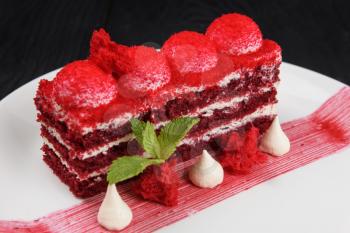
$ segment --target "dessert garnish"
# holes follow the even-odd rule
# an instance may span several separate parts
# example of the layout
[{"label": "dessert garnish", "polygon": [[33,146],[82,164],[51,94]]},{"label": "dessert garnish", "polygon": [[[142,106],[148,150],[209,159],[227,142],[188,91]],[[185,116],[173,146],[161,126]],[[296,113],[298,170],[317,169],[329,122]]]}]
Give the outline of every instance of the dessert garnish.
[{"label": "dessert garnish", "polygon": [[218,57],[215,45],[211,40],[201,33],[188,31],[184,31],[173,35],[165,42],[162,48],[162,51],[167,57],[174,68],[181,73],[192,73],[208,71],[217,65]]},{"label": "dessert garnish", "polygon": [[235,174],[245,174],[250,172],[255,165],[263,163],[267,161],[268,155],[258,150],[258,145],[259,129],[255,127],[251,127],[245,134],[241,135],[235,132],[229,135],[227,139],[223,144],[223,152],[220,157],[220,162],[223,168]]},{"label": "dessert garnish", "polygon": [[222,183],[224,176],[224,172],[222,167],[220,163],[219,163],[205,150],[203,150],[202,154],[199,159],[191,168],[189,172],[189,178],[192,182],[194,184],[199,187],[206,188],[213,188],[218,185]]},{"label": "dessert garnish", "polygon": [[288,138],[281,128],[278,116],[277,115],[268,129],[263,135],[261,139],[259,149],[264,152],[268,153],[275,156],[280,156],[286,154],[290,149],[290,142]]},{"label": "dessert garnish", "polygon": [[[107,74],[92,62],[88,60],[79,60],[66,65],[57,75],[53,87],[53,93],[55,97],[55,101],[59,104],[67,108],[87,108],[89,109],[97,107],[101,105],[110,103],[117,95],[116,81],[111,75]],[[92,82],[95,85],[91,85]]]},{"label": "dessert garnish", "polygon": [[97,220],[100,225],[109,230],[121,230],[129,225],[132,219],[133,215],[131,210],[129,206],[123,201],[118,192],[115,184],[109,184],[104,198],[102,203],[98,211]]},{"label": "dessert garnish", "polygon": [[111,185],[128,179],[138,175],[151,165],[159,165],[166,162],[166,161],[175,151],[177,146],[195,124],[199,121],[197,118],[187,117],[181,117],[173,120],[165,125],[160,131],[158,137],[153,124],[149,122],[144,122],[134,118],[131,120],[132,130],[136,139],[141,146],[150,156],[149,159],[139,155],[122,156],[113,161],[111,166],[109,168],[107,176],[107,180]]},{"label": "dessert garnish", "polygon": [[258,25],[250,18],[244,15],[239,14],[235,13],[226,14],[218,18],[211,23],[207,29],[206,34],[212,41],[214,41],[221,52],[233,55],[240,55],[257,51],[262,45],[262,34],[260,30]]},{"label": "dessert garnish", "polygon": [[[176,204],[177,196],[175,192],[164,192],[169,189],[176,189],[177,193],[177,183],[171,178],[177,178],[176,173],[172,171],[172,163],[166,162],[175,151],[177,146],[195,124],[199,122],[199,118],[185,117],[177,118],[166,124],[160,131],[159,135],[156,134],[154,125],[149,122],[145,122],[135,119],[130,120],[133,133],[137,141],[148,155],[149,156],[145,157],[138,155],[122,156],[113,161],[108,171],[107,180],[111,185],[134,177],[142,173],[146,168],[150,168],[144,172],[134,184],[137,188],[135,190],[146,199],[153,200],[168,205]],[[149,184],[154,183],[158,184],[156,192],[151,190],[145,183]],[[152,165],[157,165],[154,167],[149,167]]]}]

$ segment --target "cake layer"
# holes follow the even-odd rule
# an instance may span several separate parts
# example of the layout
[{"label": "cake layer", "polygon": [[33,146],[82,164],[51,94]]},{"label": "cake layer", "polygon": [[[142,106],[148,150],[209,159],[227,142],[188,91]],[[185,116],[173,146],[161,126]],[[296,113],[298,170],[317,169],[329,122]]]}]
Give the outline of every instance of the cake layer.
[{"label": "cake layer", "polygon": [[[75,174],[82,180],[86,179],[102,172],[105,172],[107,168],[116,157],[129,154],[142,154],[142,151],[135,140],[112,147],[107,153],[98,155],[96,157],[83,160],[77,159],[72,159],[69,157],[67,149],[62,145],[44,129],[42,129],[42,136],[49,147],[55,151],[67,168]],[[224,134],[232,130],[239,128],[246,123],[254,121],[257,119],[265,117],[272,117],[276,114],[275,105],[266,105],[260,107],[250,114],[243,117],[239,117],[238,119],[229,119],[225,121],[219,120],[209,127],[188,135],[182,142],[182,144],[187,145],[195,144],[199,141],[207,141],[216,136]]]},{"label": "cake layer", "polygon": [[[99,193],[104,192],[107,184],[105,178],[105,174],[101,174],[82,180],[75,174],[70,171],[62,162],[60,158],[56,154],[48,145],[44,145],[42,149],[44,153],[44,160],[61,180],[63,182],[68,185],[71,191],[78,197],[85,198],[93,196]],[[221,150],[219,143],[222,134],[215,134],[217,135],[212,135],[204,140],[198,137],[195,144],[184,144],[177,149],[176,154],[177,154],[176,158],[178,162],[185,161],[200,154],[205,149],[212,152],[214,154],[220,152]],[[264,116],[257,118],[252,121],[248,121],[238,127],[225,131],[225,134],[235,131],[242,131],[246,130],[253,125],[258,128],[259,128],[260,132],[265,132],[275,116],[271,115],[269,116]]]},{"label": "cake layer", "polygon": [[48,166],[52,169],[54,173],[61,181],[67,185],[72,193],[77,197],[82,198],[86,198],[91,197],[97,194],[105,191],[107,184],[105,175],[101,175],[93,178],[82,181],[78,179],[76,175],[72,173],[62,164],[60,159],[56,155],[53,150],[51,150],[46,144],[41,148],[44,154],[43,159]]},{"label": "cake layer", "polygon": [[[261,89],[259,93],[254,93],[249,96],[234,97],[230,99],[221,100],[213,104],[208,105],[184,116],[194,116],[200,118],[200,123],[191,130],[190,134],[220,124],[228,119],[236,119],[252,112],[257,108],[265,104],[269,104],[277,102],[276,98],[276,89],[272,87]],[[96,156],[101,153],[106,153],[111,147],[119,145],[121,143],[130,141],[133,135],[129,134],[116,140],[79,154],[81,156],[76,156],[76,152],[68,145],[64,141],[56,130],[43,124],[43,126],[52,136],[56,138],[58,142],[66,147],[69,152],[69,157],[74,158],[76,157],[86,159]],[[160,122],[159,125],[165,124]]]},{"label": "cake layer", "polygon": [[[211,104],[214,104],[222,99],[240,96],[249,95],[252,93],[260,92],[264,88],[272,87],[278,80],[278,65],[269,70],[259,67],[253,72],[245,72],[246,77],[232,80],[228,83],[226,85],[211,87],[199,92],[189,93],[178,97],[168,102],[163,108],[156,110],[149,110],[148,112],[140,113],[139,119],[148,120],[154,123],[157,123],[178,117],[189,113],[195,111],[199,108],[203,108]],[[102,146],[107,143],[114,142],[113,146],[120,142],[116,140],[127,141],[123,137],[131,132],[130,125],[128,122],[120,125],[116,128],[116,124],[106,125],[104,130],[100,129],[84,135],[78,135],[68,129],[64,122],[56,122],[50,114],[41,111],[41,114],[37,117],[44,125],[54,130],[61,140],[60,141],[79,155],[98,146]],[[129,121],[131,116],[125,120]]]}]

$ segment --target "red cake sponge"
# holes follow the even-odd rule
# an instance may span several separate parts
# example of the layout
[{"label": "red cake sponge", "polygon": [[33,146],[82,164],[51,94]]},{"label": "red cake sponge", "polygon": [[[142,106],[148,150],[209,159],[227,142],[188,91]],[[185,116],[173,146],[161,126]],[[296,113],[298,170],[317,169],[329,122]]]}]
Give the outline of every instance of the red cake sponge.
[{"label": "red cake sponge", "polygon": [[122,96],[130,98],[135,97],[140,97],[149,94],[165,85],[170,81],[171,77],[171,72],[165,57],[162,53],[157,52],[154,48],[143,46],[136,46],[129,48],[128,55],[131,67],[130,67],[129,71],[122,75],[120,77],[118,81],[119,88],[119,92]]},{"label": "red cake sponge", "polygon": [[149,167],[133,182],[132,186],[132,190],[136,193],[142,196],[144,199],[153,201],[169,206],[173,206],[177,205],[178,201],[178,196],[179,178],[176,172],[173,171],[173,167],[175,166],[175,162],[167,162],[159,166],[154,165]]},{"label": "red cake sponge", "polygon": [[216,66],[218,59],[215,44],[202,34],[195,32],[188,31],[184,31],[173,35],[163,44],[162,51],[167,57],[171,62],[174,67],[181,73],[198,72],[202,72],[207,71],[211,69]]},{"label": "red cake sponge", "polygon": [[94,31],[90,41],[90,51],[89,60],[93,61],[96,64],[107,73],[113,73],[119,75],[130,71],[131,66],[129,58],[127,54],[128,48],[129,47],[119,44],[112,41],[108,33],[103,29],[98,29],[100,30]]},{"label": "red cake sponge", "polygon": [[57,75],[53,82],[53,94],[57,103],[66,108],[96,108],[102,105],[110,103],[115,98],[117,94],[116,80],[111,75],[106,73],[89,60],[79,60],[71,63],[65,66]]},{"label": "red cake sponge", "polygon": [[245,135],[240,135],[237,133],[232,133],[224,143],[224,147],[222,155],[220,155],[220,162],[224,168],[234,173],[240,174],[244,174],[249,173],[252,168],[257,164],[263,163],[267,161],[267,154],[263,153],[258,150],[258,144],[259,128],[252,127],[247,131]]},{"label": "red cake sponge", "polygon": [[217,44],[217,46],[221,52],[233,55],[238,55],[245,54],[256,51],[262,44],[262,34],[257,24],[250,18],[244,15],[233,13],[224,15],[218,18],[211,23],[207,29],[206,34],[209,38]]}]

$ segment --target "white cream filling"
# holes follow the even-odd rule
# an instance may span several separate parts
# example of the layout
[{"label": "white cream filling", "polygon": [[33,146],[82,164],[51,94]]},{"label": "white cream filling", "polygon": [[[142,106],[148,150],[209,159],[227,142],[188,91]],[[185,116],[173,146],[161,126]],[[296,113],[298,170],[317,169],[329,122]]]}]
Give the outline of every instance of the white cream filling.
[{"label": "white cream filling", "polygon": [[92,132],[96,130],[106,130],[112,128],[117,128],[122,125],[128,122],[133,117],[138,117],[138,115],[134,115],[134,116],[130,113],[125,113],[124,115],[116,117],[108,122],[106,122],[98,124],[97,125],[96,127],[84,127],[83,130],[83,135],[85,135]]},{"label": "white cream filling", "polygon": [[222,87],[226,87],[230,82],[234,80],[238,80],[240,77],[240,73],[238,72],[233,72],[227,75],[220,81],[219,82],[218,86]]},{"label": "white cream filling", "polygon": [[[132,134],[128,134],[123,137],[93,149],[89,150],[86,151],[81,154],[83,159],[85,159],[96,156],[101,153],[105,153],[109,150],[108,149],[121,143],[129,141],[133,139],[134,138]],[[49,126],[48,126],[42,122],[41,123],[48,131],[51,135],[52,136],[56,138],[58,142],[64,146],[69,150],[73,149],[71,147],[71,146],[66,143],[65,142],[57,131],[53,128]]]},{"label": "white cream filling", "polygon": [[127,142],[133,139],[134,138],[133,134],[127,134],[127,135],[114,141],[108,143],[95,149],[91,150],[88,151],[83,153],[82,159],[85,159],[96,156],[101,153],[106,153],[111,147],[119,145],[120,143]]},{"label": "white cream filling", "polygon": [[[43,137],[44,144],[48,146],[56,155],[60,160],[62,164],[66,167],[69,172],[77,176],[77,178],[81,181],[88,179],[92,177],[98,176],[107,172],[108,166],[104,168],[102,168],[97,171],[95,171],[85,176],[83,176],[80,174],[67,163],[62,157],[62,156],[48,140],[47,138]],[[101,180],[97,180],[95,181],[99,181]],[[96,179],[98,179],[97,177]]]},{"label": "white cream filling", "polygon": [[238,120],[234,120],[224,125],[221,125],[217,127],[211,129],[205,133],[199,138],[186,138],[181,142],[181,146],[183,144],[193,144],[200,140],[201,141],[208,141],[214,136],[221,135],[226,133],[232,130],[240,127],[252,121],[256,118],[260,117],[273,115],[276,114],[276,104],[271,104],[273,105],[268,105],[258,109],[254,112]]},{"label": "white cream filling", "polygon": [[71,150],[71,146],[65,143],[63,139],[59,133],[54,128],[49,126],[42,122],[40,122],[47,130],[51,135],[51,136],[55,137],[58,142],[63,145],[69,150]]},{"label": "white cream filling", "polygon": [[[248,101],[252,97],[249,94],[235,97],[228,100],[221,101],[210,104],[205,107],[198,109],[191,113],[184,115],[185,116],[196,116],[200,115],[202,116],[209,117],[213,115],[215,110],[223,109],[229,107],[233,107],[242,101]],[[101,153],[106,153],[111,147],[119,145],[121,143],[129,141],[134,138],[132,134],[128,134],[123,137],[103,145],[87,151],[81,153],[82,159],[90,158],[96,156]],[[56,138],[60,144],[64,145],[68,150],[72,148],[66,143],[64,141],[58,132],[53,128],[46,125],[42,123],[48,130],[52,136]],[[270,91],[273,87],[265,87],[258,92],[263,93]],[[160,128],[170,121],[163,121],[165,122],[160,122],[156,124],[156,128]]]}]

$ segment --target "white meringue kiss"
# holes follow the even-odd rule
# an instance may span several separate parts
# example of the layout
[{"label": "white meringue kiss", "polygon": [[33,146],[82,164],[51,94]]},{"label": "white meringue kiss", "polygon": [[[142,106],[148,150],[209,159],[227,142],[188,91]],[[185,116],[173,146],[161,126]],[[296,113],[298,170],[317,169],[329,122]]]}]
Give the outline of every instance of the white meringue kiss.
[{"label": "white meringue kiss", "polygon": [[280,125],[278,116],[276,116],[268,130],[264,133],[261,139],[259,149],[264,152],[268,153],[275,156],[280,156],[286,154],[290,149],[290,142],[288,138],[284,132],[283,131]]},{"label": "white meringue kiss", "polygon": [[115,185],[108,185],[106,193],[103,201],[98,211],[97,220],[100,225],[109,230],[121,230],[129,225],[133,217],[132,212],[128,205],[123,201],[118,192]]},{"label": "white meringue kiss", "polygon": [[219,163],[214,159],[212,157],[206,150],[203,150],[203,152],[201,156],[194,166],[193,165],[189,172],[189,178],[192,182],[195,185],[199,187],[206,188],[212,188],[222,183],[224,176],[224,172],[222,167],[220,163]]}]

